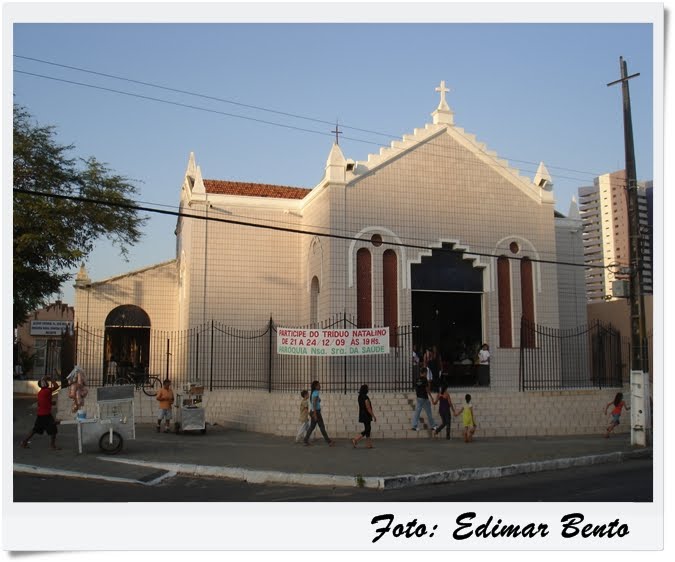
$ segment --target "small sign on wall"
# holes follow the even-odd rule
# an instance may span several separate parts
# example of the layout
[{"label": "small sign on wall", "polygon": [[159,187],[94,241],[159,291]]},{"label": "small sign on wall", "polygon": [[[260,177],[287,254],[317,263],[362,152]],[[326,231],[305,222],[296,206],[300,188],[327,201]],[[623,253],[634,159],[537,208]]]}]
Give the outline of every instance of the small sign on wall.
[{"label": "small sign on wall", "polygon": [[311,329],[277,328],[277,354],[315,356],[347,356],[385,354],[389,354],[389,327],[383,328],[351,329]]},{"label": "small sign on wall", "polygon": [[30,327],[30,335],[35,336],[55,336],[62,335],[66,329],[71,336],[73,333],[73,321],[59,321],[37,320],[32,320]]}]

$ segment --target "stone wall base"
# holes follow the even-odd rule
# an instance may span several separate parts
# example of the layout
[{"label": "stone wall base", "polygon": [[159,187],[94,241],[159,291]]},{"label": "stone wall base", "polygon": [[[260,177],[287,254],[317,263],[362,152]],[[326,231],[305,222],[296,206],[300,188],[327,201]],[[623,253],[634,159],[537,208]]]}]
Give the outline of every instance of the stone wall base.
[{"label": "stone wall base", "polygon": [[[605,405],[614,398],[617,389],[517,392],[473,389],[452,392],[451,397],[456,407],[460,408],[465,392],[471,392],[477,426],[476,437],[503,437],[602,434],[607,426],[609,417],[604,414]],[[294,437],[299,427],[299,393],[270,393],[263,391],[218,390],[204,393],[207,424],[247,431]],[[398,393],[376,394],[371,396],[377,422],[372,424],[372,438],[428,438],[430,434],[428,421],[422,416],[417,433],[410,430],[416,401],[414,393]],[[364,428],[358,421],[357,395],[322,393],[322,412],[329,436],[339,438],[353,437]],[[157,418],[157,401],[137,390],[135,394],[135,418],[137,423],[155,423]],[[72,419],[71,402],[63,390],[58,397],[57,419]],[[96,391],[92,389],[84,404],[88,417],[96,416]],[[623,433],[630,431],[630,417],[628,413],[614,432]],[[452,419],[452,434],[458,436],[462,430],[461,415]],[[440,421],[437,406],[431,408],[436,422]],[[625,400],[629,403],[629,386],[623,390]]]}]

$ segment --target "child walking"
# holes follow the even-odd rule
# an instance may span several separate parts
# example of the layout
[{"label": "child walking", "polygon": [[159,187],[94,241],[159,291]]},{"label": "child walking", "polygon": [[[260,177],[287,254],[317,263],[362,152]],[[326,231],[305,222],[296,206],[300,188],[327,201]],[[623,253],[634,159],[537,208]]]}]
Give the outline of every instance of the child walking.
[{"label": "child walking", "polygon": [[612,419],[609,425],[606,430],[604,437],[609,438],[610,434],[615,427],[620,424],[620,418],[623,407],[629,412],[630,408],[623,399],[623,394],[620,392],[616,394],[616,395],[613,401],[611,401],[606,405],[605,410],[605,415],[607,415],[607,411],[609,407],[613,405],[614,407],[611,413]]},{"label": "child walking", "polygon": [[299,409],[300,413],[299,418],[300,425],[296,434],[295,441],[297,444],[303,439],[309,427],[310,422],[309,409],[309,392],[305,389],[300,392],[301,398]]},{"label": "child walking", "polygon": [[351,440],[354,448],[356,448],[358,443],[362,438],[366,437],[367,448],[373,448],[371,437],[371,421],[376,421],[376,418],[373,412],[372,405],[368,395],[369,387],[364,383],[360,388],[358,397],[359,415],[359,422],[364,423],[364,431],[363,431]]},{"label": "child walking", "polygon": [[475,417],[473,411],[473,406],[471,403],[471,394],[465,394],[465,402],[462,408],[453,415],[457,416],[463,413],[464,439],[465,443],[470,443],[473,439],[473,435],[477,427]]},{"label": "child walking", "polygon": [[163,382],[163,387],[157,392],[156,400],[159,401],[159,407],[156,432],[160,432],[161,428],[161,423],[164,418],[165,422],[165,433],[170,433],[171,408],[174,401],[174,395],[171,387],[171,383],[169,379],[165,379]]},{"label": "child walking", "polygon": [[450,412],[455,413],[455,409],[448,392],[448,384],[444,382],[441,387],[441,390],[436,400],[432,398],[432,402],[434,405],[439,404],[439,414],[443,423],[432,433],[432,437],[438,437],[442,429],[446,427],[446,439],[451,439],[451,419]]},{"label": "child walking", "polygon": [[55,450],[61,450],[55,443],[57,432],[57,426],[60,422],[55,421],[52,412],[52,406],[53,394],[59,387],[58,383],[48,377],[44,377],[37,382],[40,389],[37,395],[37,416],[32,430],[28,436],[20,442],[21,448],[29,448],[29,441],[36,433],[42,435],[45,431],[50,438],[49,445],[50,449]]}]

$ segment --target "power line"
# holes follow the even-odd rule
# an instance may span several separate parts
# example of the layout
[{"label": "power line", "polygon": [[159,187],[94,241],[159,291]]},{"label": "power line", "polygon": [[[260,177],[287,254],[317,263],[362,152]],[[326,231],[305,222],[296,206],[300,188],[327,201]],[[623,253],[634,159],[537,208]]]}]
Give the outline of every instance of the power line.
[{"label": "power line", "polygon": [[[95,204],[174,216],[182,218],[191,218],[222,223],[296,234],[303,234],[313,236],[344,240],[363,242],[363,239],[351,236],[287,227],[254,223],[217,217],[200,215],[181,211],[173,211],[117,202],[72,195],[67,195],[13,188],[15,193]],[[438,248],[420,245],[388,241],[383,240],[382,243],[394,247],[402,247],[427,251],[441,251],[464,255],[465,251],[444,247]],[[548,264],[601,269],[606,269],[608,266],[600,266],[527,257],[531,262]],[[494,254],[469,251],[465,254],[491,258],[502,257]],[[513,256],[502,256],[515,261],[521,261],[525,259]]]},{"label": "power line", "polygon": [[[329,125],[334,124],[329,121],[254,105],[242,103],[233,100],[166,86],[116,75],[64,64],[37,58],[13,54],[15,58],[31,61],[104,77],[164,90],[221,102],[257,110]],[[350,125],[340,124],[344,128],[396,139],[401,135],[360,128]],[[563,170],[590,176],[597,176],[602,174],[553,165],[547,165],[547,167]],[[523,163],[537,166],[538,162],[522,160],[501,156],[510,161]]]},{"label": "power line", "polygon": [[[244,103],[232,100],[170,87],[111,74],[104,73],[88,69],[57,63],[36,58],[23,56],[14,54],[14,57],[77,71],[119,80],[164,90],[221,102],[235,105],[247,108],[315,122],[329,125],[333,125],[332,122],[315,118]],[[342,124],[343,128],[348,128],[353,130],[394,138],[398,136],[396,135],[369,130]]]},{"label": "power line", "polygon": [[[17,70],[13,71],[17,73],[47,79],[70,84],[109,92],[166,104],[218,114],[222,115],[286,128],[326,136],[332,136],[332,134],[314,130],[264,120],[255,118],[192,105],[183,103],[166,100],[159,98],[126,92],[121,90],[88,84],[80,82],[33,73]],[[358,141],[362,143],[367,141]]]},{"label": "power line", "polygon": [[[249,120],[261,123],[327,136],[324,132],[264,120],[210,109],[162,99],[84,83],[15,69],[14,72],[27,75],[110,92],[183,107],[220,114],[226,116]],[[187,91],[104,73],[18,55],[14,55],[15,57],[38,62],[129,82],[174,92],[236,105],[295,118],[307,120],[323,124],[333,124],[328,121],[237,102],[225,99]],[[347,125],[342,127],[358,131],[378,135],[394,139],[399,139],[400,135],[375,131]],[[576,173],[593,177],[601,175],[593,172],[584,171],[548,164],[548,168],[570,171]],[[502,155],[499,158],[514,162],[538,166],[538,162],[517,159]],[[352,137],[342,137],[346,140],[379,146],[383,144]],[[579,182],[586,181],[585,179],[557,174],[558,178],[571,180]],[[486,151],[478,147],[484,154],[491,158],[496,158]],[[444,154],[439,155],[443,157],[462,159]],[[511,170],[511,167],[497,164],[507,170]],[[522,170],[529,173],[535,173],[537,170]],[[401,148],[388,147],[398,150],[408,150]],[[415,144],[423,144],[425,140]]]}]

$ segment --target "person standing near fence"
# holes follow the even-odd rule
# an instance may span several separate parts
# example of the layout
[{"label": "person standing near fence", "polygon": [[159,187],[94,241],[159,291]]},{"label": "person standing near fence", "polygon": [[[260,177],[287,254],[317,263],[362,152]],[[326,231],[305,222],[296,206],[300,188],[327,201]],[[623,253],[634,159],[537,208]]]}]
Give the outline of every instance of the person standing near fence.
[{"label": "person standing near fence", "polygon": [[111,357],[107,367],[107,384],[114,384],[118,376],[117,371],[117,363],[115,355],[111,356]]},{"label": "person standing near fence", "polygon": [[432,430],[436,430],[436,425],[432,415],[430,399],[430,387],[429,382],[427,379],[427,367],[422,367],[418,378],[415,384],[415,387],[417,403],[412,422],[412,430],[417,431],[420,416],[422,409],[424,409],[428,424],[432,427]]},{"label": "person standing near fence", "polygon": [[314,380],[311,385],[310,406],[310,412],[311,422],[304,439],[305,447],[310,445],[309,439],[317,424],[325,440],[329,446],[334,446],[334,441],[330,439],[326,431],[321,411],[320,384],[318,380]]},{"label": "person standing near fence", "polygon": [[156,400],[159,401],[159,407],[156,431],[160,433],[162,420],[165,420],[165,433],[170,433],[170,424],[172,416],[171,409],[174,402],[174,395],[171,387],[171,383],[169,379],[165,379],[163,383],[163,387],[159,390],[156,396]]},{"label": "person standing near fence", "polygon": [[300,425],[296,434],[295,442],[299,443],[307,432],[310,424],[309,405],[309,393],[306,389],[301,391],[301,399],[299,408],[300,412],[299,419]]},{"label": "person standing near fence", "polygon": [[358,397],[359,417],[359,422],[364,424],[364,431],[354,437],[351,441],[354,448],[356,448],[358,443],[362,438],[366,437],[367,448],[373,448],[371,437],[371,422],[377,420],[372,408],[372,404],[368,395],[369,387],[364,383],[360,388]]}]

